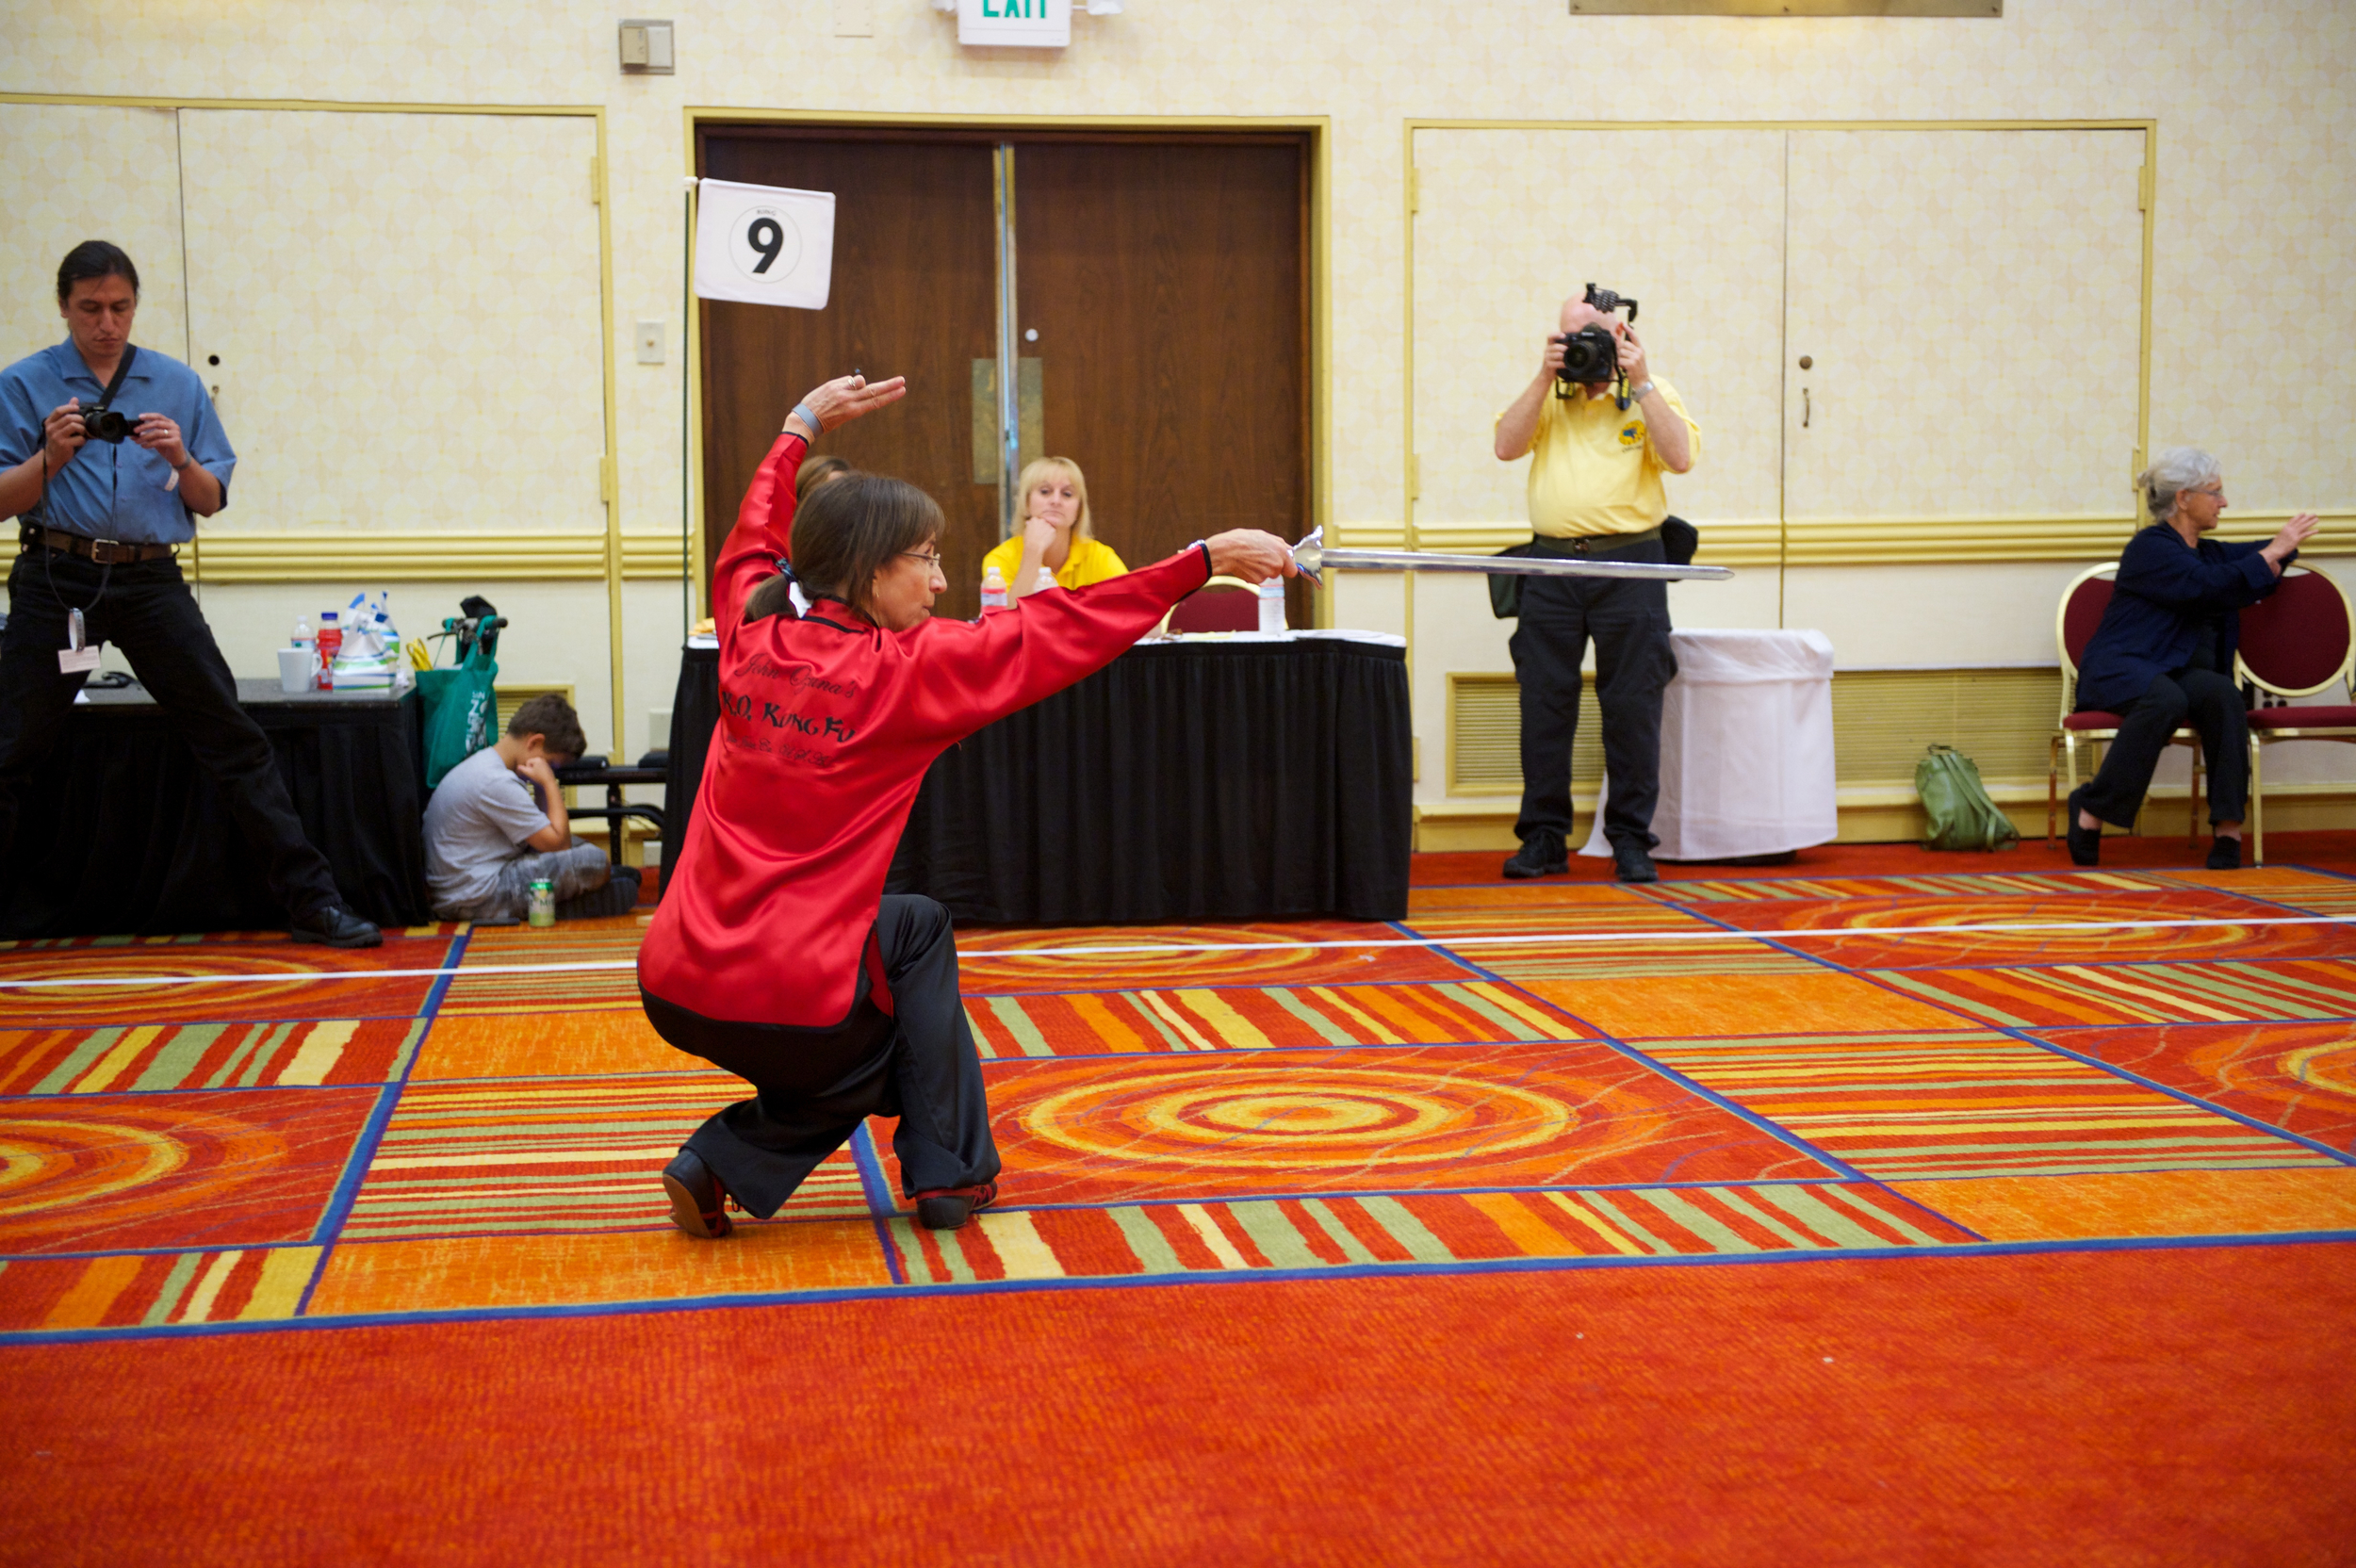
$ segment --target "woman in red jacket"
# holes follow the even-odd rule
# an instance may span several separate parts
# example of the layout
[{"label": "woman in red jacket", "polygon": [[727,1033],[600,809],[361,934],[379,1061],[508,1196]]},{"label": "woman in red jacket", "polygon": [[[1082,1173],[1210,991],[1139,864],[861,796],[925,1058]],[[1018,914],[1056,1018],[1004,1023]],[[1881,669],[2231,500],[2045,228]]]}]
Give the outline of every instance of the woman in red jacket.
[{"label": "woman in red jacket", "polygon": [[[892,854],[925,769],[946,745],[1106,664],[1216,572],[1252,581],[1295,571],[1284,542],[1259,531],[1230,531],[1115,580],[961,622],[929,618],[941,578],[939,506],[904,482],[855,472],[813,490],[795,516],[794,474],[818,433],[899,399],[902,378],[870,384],[857,376],[826,383],[798,404],[749,488],[713,577],[722,713],[684,845],[641,951],[638,978],[648,1021],[667,1041],[751,1081],[759,1092],[707,1120],[663,1173],[676,1224],[699,1238],[728,1233],[724,1199],[765,1218],[870,1115],[895,1116],[904,1185],[925,1226],[952,1230],[995,1199],[998,1170],[976,1051],[961,1006],[949,915],[930,898],[880,894]],[[786,558],[811,609],[745,620],[745,602]]]}]

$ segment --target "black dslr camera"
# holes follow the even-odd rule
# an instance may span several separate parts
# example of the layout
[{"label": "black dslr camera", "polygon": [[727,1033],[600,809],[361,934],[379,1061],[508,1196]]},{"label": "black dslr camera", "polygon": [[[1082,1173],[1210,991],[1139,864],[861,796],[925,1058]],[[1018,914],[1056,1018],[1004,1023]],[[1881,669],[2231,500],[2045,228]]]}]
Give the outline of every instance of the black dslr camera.
[{"label": "black dslr camera", "polygon": [[[1628,404],[1628,388],[1619,368],[1617,337],[1601,324],[1592,324],[1574,333],[1558,337],[1565,351],[1555,390],[1557,398],[1568,400],[1583,385],[1611,381],[1618,382],[1617,405],[1624,411]],[[1640,302],[1590,283],[1586,286],[1584,302],[1606,315],[1625,306],[1630,324],[1637,318]]]},{"label": "black dslr camera", "polygon": [[126,415],[114,409],[102,407],[83,412],[83,431],[86,439],[112,443],[119,443],[132,436],[141,416]]}]

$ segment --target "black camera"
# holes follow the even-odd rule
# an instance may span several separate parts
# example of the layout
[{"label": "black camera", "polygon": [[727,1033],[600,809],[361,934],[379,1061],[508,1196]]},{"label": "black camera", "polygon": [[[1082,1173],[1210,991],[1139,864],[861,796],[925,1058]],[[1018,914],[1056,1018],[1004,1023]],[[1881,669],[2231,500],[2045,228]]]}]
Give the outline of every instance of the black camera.
[{"label": "black camera", "polygon": [[[1619,369],[1617,337],[1601,324],[1593,324],[1560,338],[1564,350],[1563,365],[1558,375],[1556,397],[1568,400],[1580,386],[1617,380],[1620,384],[1618,402],[1623,410],[1628,406],[1626,382]],[[1585,286],[1584,303],[1606,315],[1625,307],[1630,324],[1638,318],[1639,301],[1589,283]]]},{"label": "black camera", "polygon": [[1611,381],[1618,375],[1617,339],[1609,330],[1597,325],[1591,325],[1560,339],[1563,347],[1563,363],[1559,374],[1559,395],[1569,396],[1568,387]]},{"label": "black camera", "polygon": [[140,416],[129,416],[109,408],[98,408],[83,413],[83,431],[86,439],[118,444],[133,435]]}]

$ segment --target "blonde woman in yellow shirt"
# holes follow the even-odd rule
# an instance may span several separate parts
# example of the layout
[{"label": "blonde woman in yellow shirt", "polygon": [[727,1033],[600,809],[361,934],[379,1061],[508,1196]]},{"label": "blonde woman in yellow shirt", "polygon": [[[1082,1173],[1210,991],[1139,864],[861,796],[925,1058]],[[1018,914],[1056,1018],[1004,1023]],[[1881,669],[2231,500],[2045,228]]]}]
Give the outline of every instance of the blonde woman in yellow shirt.
[{"label": "blonde woman in yellow shirt", "polygon": [[1127,569],[1116,552],[1094,537],[1084,475],[1078,466],[1068,458],[1042,457],[1027,465],[1020,477],[1024,520],[1022,531],[1003,541],[985,557],[984,569],[995,566],[1017,600],[1039,590],[1041,566],[1053,575],[1054,585],[1072,590],[1124,575]]}]

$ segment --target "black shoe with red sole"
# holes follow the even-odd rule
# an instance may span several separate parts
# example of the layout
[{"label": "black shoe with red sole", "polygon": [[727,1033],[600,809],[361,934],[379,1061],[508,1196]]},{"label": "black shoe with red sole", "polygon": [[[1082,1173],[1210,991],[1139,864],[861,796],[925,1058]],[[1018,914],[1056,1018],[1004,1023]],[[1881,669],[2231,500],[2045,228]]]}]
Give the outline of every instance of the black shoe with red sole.
[{"label": "black shoe with red sole", "polygon": [[706,1240],[719,1239],[730,1233],[733,1227],[725,1211],[729,1197],[716,1177],[695,1152],[683,1148],[663,1171],[663,1184],[671,1204],[671,1217],[677,1227],[690,1235]]},{"label": "black shoe with red sole", "polygon": [[973,1214],[990,1206],[997,1200],[999,1195],[996,1181],[971,1186],[923,1191],[914,1194],[919,1222],[927,1229],[945,1231],[962,1228]]}]

